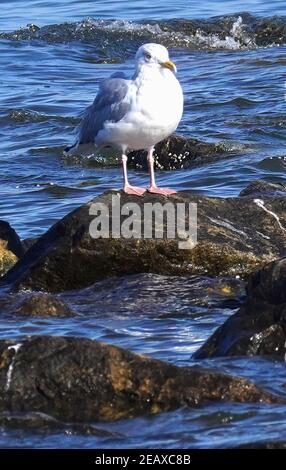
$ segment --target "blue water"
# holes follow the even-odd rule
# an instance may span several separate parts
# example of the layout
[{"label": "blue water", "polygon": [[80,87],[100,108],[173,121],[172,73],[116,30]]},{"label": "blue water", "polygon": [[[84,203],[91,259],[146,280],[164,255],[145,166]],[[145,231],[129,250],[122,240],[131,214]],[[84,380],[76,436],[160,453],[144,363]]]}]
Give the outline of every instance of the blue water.
[{"label": "blue water", "polygon": [[[194,40],[183,34],[167,35],[163,31],[163,22],[174,18],[197,19],[246,11],[258,18],[286,15],[284,1],[178,1],[165,0],[155,5],[150,1],[69,1],[13,0],[0,2],[0,33],[15,31],[32,23],[37,26],[58,25],[47,36],[23,40],[17,34],[0,38],[0,218],[9,221],[23,238],[36,236],[42,233],[64,214],[108,188],[121,186],[121,171],[117,168],[91,168],[88,161],[67,161],[62,154],[63,147],[72,141],[74,128],[81,112],[93,99],[101,79],[118,70],[131,74],[134,66],[133,57],[137,47],[146,39],[167,44],[178,69],[178,77],[184,89],[185,111],[178,132],[204,141],[223,142],[231,154],[227,160],[188,170],[157,172],[158,183],[178,189],[191,189],[202,194],[218,196],[237,196],[242,188],[259,177],[276,182],[285,178],[285,60],[286,45],[269,44],[263,48],[258,46],[237,14],[233,20],[235,32],[223,40],[215,34],[198,34]],[[0,338],[9,338],[41,333],[79,335],[99,339],[178,364],[190,364],[190,355],[238,306],[235,300],[227,307],[219,288],[211,289],[212,280],[169,278],[143,275],[118,280],[116,285],[105,282],[89,289],[88,293],[68,293],[63,296],[80,314],[78,318],[59,320],[21,320],[2,313],[0,324]],[[286,439],[285,409],[260,405],[226,405],[211,405],[197,411],[183,409],[176,412],[101,425],[106,429],[119,431],[123,437],[110,439],[51,432],[0,429],[0,446],[69,447],[155,447],[226,447],[252,441]],[[286,365],[263,359],[250,360],[233,358],[203,362],[219,369],[247,376],[266,387],[280,392]],[[76,23],[76,32],[90,31],[90,36],[82,39],[66,31],[65,21]],[[144,172],[130,171],[131,180],[141,185],[146,184],[147,176]]]}]

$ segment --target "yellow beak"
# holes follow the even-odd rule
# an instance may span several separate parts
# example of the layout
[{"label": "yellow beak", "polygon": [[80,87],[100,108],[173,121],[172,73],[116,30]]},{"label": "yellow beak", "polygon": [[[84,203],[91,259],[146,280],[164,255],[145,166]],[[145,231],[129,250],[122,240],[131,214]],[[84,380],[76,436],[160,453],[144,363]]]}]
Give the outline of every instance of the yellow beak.
[{"label": "yellow beak", "polygon": [[162,63],[161,62],[161,66],[169,69],[175,72],[176,74],[177,70],[175,63],[170,60],[167,61]]}]

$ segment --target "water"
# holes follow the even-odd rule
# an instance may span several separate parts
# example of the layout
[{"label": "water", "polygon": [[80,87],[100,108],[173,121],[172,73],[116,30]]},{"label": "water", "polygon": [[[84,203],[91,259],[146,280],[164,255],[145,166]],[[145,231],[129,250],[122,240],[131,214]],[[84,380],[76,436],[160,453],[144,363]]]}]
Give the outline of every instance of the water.
[{"label": "water", "polygon": [[[192,170],[157,172],[158,182],[180,189],[192,189],[204,195],[235,196],[250,182],[259,178],[277,181],[285,179],[285,48],[285,32],[261,42],[254,30],[257,23],[267,21],[267,17],[278,15],[276,21],[286,25],[284,1],[206,1],[202,3],[166,0],[156,7],[149,1],[74,1],[60,0],[56,2],[14,0],[1,2],[0,21],[0,151],[1,159],[0,190],[0,218],[9,221],[23,238],[38,236],[63,215],[87,200],[111,187],[121,187],[121,171],[116,168],[92,168],[87,161],[67,162],[62,155],[62,148],[73,139],[73,130],[82,109],[92,101],[100,79],[120,69],[132,74],[134,52],[142,42],[151,40],[166,44],[178,68],[178,77],[184,89],[186,110],[178,132],[201,140],[223,142],[231,152],[228,160]],[[202,278],[170,278],[162,276],[142,275],[117,279],[112,283],[105,281],[82,292],[66,293],[62,296],[80,314],[72,319],[20,319],[1,312],[0,337],[19,339],[30,334],[51,334],[78,335],[102,340],[181,365],[192,364],[190,356],[205,340],[239,305],[243,287],[238,282],[230,295],[223,294],[220,282]],[[1,428],[0,446],[35,447],[227,447],[249,442],[286,439],[285,408],[280,406],[219,404],[193,411],[184,409],[158,416],[144,417],[108,424],[96,423],[97,427],[119,433],[117,437],[91,437],[68,431],[12,430]],[[281,386],[285,381],[285,365],[269,359],[232,358],[201,361],[207,366],[248,377],[267,388],[281,393]],[[219,35],[220,19],[209,20],[213,16],[237,13],[226,27],[227,33]],[[173,22],[176,17],[196,21],[199,31],[191,34],[183,22]],[[147,174],[130,170],[131,180],[146,185]],[[32,23],[44,29],[34,28],[18,30]],[[237,14],[244,11],[252,15]]]}]

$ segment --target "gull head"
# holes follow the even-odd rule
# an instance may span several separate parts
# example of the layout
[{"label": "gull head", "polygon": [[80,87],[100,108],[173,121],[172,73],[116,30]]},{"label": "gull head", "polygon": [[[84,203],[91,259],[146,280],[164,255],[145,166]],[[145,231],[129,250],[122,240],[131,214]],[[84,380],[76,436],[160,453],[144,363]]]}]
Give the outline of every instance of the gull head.
[{"label": "gull head", "polygon": [[177,72],[176,66],[169,58],[169,54],[167,49],[162,45],[154,43],[148,43],[141,46],[138,50],[136,54],[135,58],[137,62],[137,68],[140,69],[143,67],[155,68],[160,69],[168,69],[173,72]]}]

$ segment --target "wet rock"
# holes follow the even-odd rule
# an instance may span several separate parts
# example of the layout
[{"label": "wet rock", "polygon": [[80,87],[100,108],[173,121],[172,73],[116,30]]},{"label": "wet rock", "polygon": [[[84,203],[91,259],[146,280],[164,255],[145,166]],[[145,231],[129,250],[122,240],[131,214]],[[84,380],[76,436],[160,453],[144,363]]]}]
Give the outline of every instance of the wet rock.
[{"label": "wet rock", "polygon": [[[155,146],[154,156],[155,160],[155,168],[163,170],[187,169],[209,164],[218,160],[225,158],[230,158],[231,153],[223,143],[212,143],[202,142],[195,139],[187,138],[177,135],[172,135]],[[131,168],[133,166],[138,169],[148,170],[146,151],[134,151],[129,154],[128,159],[128,164]]]},{"label": "wet rock", "polygon": [[286,184],[281,182],[277,183],[273,183],[262,180],[256,180],[248,185],[245,189],[242,190],[239,196],[242,197],[259,197],[263,196],[272,197],[286,197]]},{"label": "wet rock", "polygon": [[7,222],[0,220],[0,277],[12,267],[23,254],[24,252],[20,239],[13,228]]},{"label": "wet rock", "polygon": [[23,316],[42,317],[56,317],[63,316],[67,317],[74,316],[75,314],[70,307],[69,307],[61,300],[49,294],[40,293],[38,294],[32,294],[28,295],[25,299],[21,301],[19,306],[15,309],[15,314]]},{"label": "wet rock", "polygon": [[31,24],[12,32],[0,32],[0,38],[12,40],[38,40],[50,43],[66,43],[72,41],[83,41],[97,46],[95,50],[97,58],[105,61],[118,60],[132,56],[136,48],[140,45],[147,42],[158,42],[168,47],[181,47],[193,50],[199,47],[212,48],[247,48],[285,44],[286,40],[286,34],[285,17],[281,16],[267,17],[266,18],[253,16],[248,13],[241,13],[224,15],[206,19],[179,19],[163,21],[154,20],[140,23],[140,27],[136,24],[128,24],[124,21],[100,20],[89,18],[79,22],[73,22],[43,26],[41,27]]},{"label": "wet rock", "polygon": [[[155,161],[154,165],[156,169],[165,170],[185,169],[198,167],[212,163],[223,159],[232,158],[241,153],[241,149],[237,146],[229,146],[222,142],[215,143],[209,142],[203,142],[198,140],[177,135],[172,135],[155,146],[154,157]],[[78,164],[90,167],[119,167],[121,164],[121,156],[113,151],[107,151],[102,155],[95,155],[84,158],[73,155],[63,157],[66,163]],[[147,152],[141,150],[128,153],[128,167],[148,171],[147,158]]]},{"label": "wet rock", "polygon": [[[188,192],[182,192],[168,198],[147,193],[141,198],[110,191],[73,211],[57,223],[32,246],[21,259],[1,280],[0,285],[10,287],[14,290],[25,288],[44,291],[55,292],[82,288],[92,284],[96,281],[112,276],[141,273],[154,273],[168,275],[202,274],[207,275],[246,276],[260,266],[285,254],[286,198],[264,198],[263,206],[255,200],[244,198],[213,198],[198,196]],[[133,211],[131,204],[137,203],[138,214],[132,219],[144,235],[144,218],[145,204],[168,203],[197,204],[198,218],[198,244],[192,249],[179,249],[177,232],[174,238],[166,238],[166,217],[161,221],[157,219],[157,236],[159,227],[163,228],[163,238],[146,238],[91,238],[90,227],[96,216],[89,213],[94,203],[103,204],[107,212],[105,218],[108,228],[113,209],[117,206],[120,222],[126,224],[128,216],[119,213],[123,206]],[[188,211],[182,215],[177,214],[181,225],[188,227]],[[152,220],[153,230],[155,226],[155,216]],[[151,222],[147,220],[145,227],[149,227]]]},{"label": "wet rock", "polygon": [[24,253],[24,252],[21,241],[15,230],[10,226],[10,224],[4,221],[0,220],[0,240],[7,243],[6,248],[11,252],[18,258],[20,258]]},{"label": "wet rock", "polygon": [[69,307],[67,303],[58,297],[51,295],[52,294],[27,292],[24,291],[16,293],[2,292],[0,298],[0,314],[16,315],[30,317],[69,317],[77,315],[74,310]]},{"label": "wet rock", "polygon": [[33,238],[29,238],[22,240],[22,245],[24,252],[28,251],[29,247],[30,249],[32,245],[34,245],[39,238],[40,237],[31,237]]},{"label": "wet rock", "polygon": [[285,16],[280,17],[276,16],[274,17],[257,19],[254,24],[255,34],[255,41],[258,46],[264,46],[276,44],[277,45],[285,44],[286,38],[286,29]]},{"label": "wet rock", "polygon": [[4,340],[0,341],[0,411],[19,412],[39,412],[48,414],[58,419],[81,422],[95,420],[114,420],[147,413],[157,413],[185,406],[193,407],[212,401],[258,402],[279,403],[281,399],[263,391],[247,380],[196,367],[179,367],[127,351],[120,348],[83,338],[40,336],[34,336],[20,343]]},{"label": "wet rock", "polygon": [[0,277],[6,273],[17,261],[18,259],[14,253],[7,249],[7,241],[0,240]]},{"label": "wet rock", "polygon": [[243,306],[219,328],[215,332],[201,348],[195,353],[194,357],[200,359],[208,357],[222,356],[245,355],[251,356],[256,355],[270,355],[279,359],[285,359],[286,347],[286,258],[272,262],[252,275],[249,280],[247,287],[247,296]]}]

